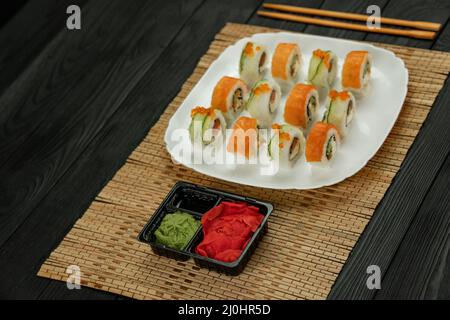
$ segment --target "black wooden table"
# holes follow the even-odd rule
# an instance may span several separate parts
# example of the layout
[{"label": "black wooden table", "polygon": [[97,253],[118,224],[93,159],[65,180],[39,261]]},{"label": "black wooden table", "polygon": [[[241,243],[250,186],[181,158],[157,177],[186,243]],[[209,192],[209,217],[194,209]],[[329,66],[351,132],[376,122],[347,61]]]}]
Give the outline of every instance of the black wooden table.
[{"label": "black wooden table", "polygon": [[[15,8],[2,9],[0,19],[0,298],[55,299],[120,299],[120,297],[91,289],[67,290],[65,283],[39,278],[35,275],[43,261],[59,243],[102,188],[113,176],[158,118],[164,108],[174,97],[218,31],[228,22],[246,23],[333,37],[382,42],[445,51],[450,51],[450,2],[446,0],[337,0],[267,1],[294,4],[318,8],[364,13],[368,5],[377,4],[382,10],[382,16],[439,22],[444,25],[436,40],[430,41],[327,28],[259,18],[255,13],[261,4],[260,0],[119,1],[103,0],[22,0],[14,2]],[[328,298],[386,299],[391,298],[413,298],[450,299],[450,83],[447,81],[395,179],[344,267]],[[364,285],[367,265],[378,264],[383,274],[381,290],[369,291]],[[66,27],[66,7],[77,3],[82,9],[82,30],[70,32]],[[186,50],[172,50],[181,46]]]}]

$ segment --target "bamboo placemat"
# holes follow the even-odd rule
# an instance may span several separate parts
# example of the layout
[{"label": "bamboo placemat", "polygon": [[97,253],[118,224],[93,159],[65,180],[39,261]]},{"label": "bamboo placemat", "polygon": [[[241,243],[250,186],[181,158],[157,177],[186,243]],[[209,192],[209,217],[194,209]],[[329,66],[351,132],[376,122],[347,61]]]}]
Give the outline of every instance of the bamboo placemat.
[{"label": "bamboo placemat", "polygon": [[[391,50],[404,60],[409,70],[409,83],[408,94],[401,114],[389,137],[374,158],[357,174],[336,185],[315,190],[272,190],[236,185],[198,174],[182,166],[173,164],[165,149],[163,136],[170,117],[211,63],[225,48],[239,39],[256,33],[280,31],[251,25],[227,24],[219,33],[189,79],[144,140],[131,155],[125,164],[97,197],[90,207],[40,269],[38,276],[65,281],[69,275],[65,273],[68,265],[78,265],[82,273],[81,281],[82,285],[126,296],[143,299],[325,299],[340,270],[394,177],[429,111],[450,70],[450,54],[441,52],[381,44],[377,45]],[[235,278],[197,267],[193,261],[179,262],[152,254],[150,247],[137,241],[137,235],[171,188],[179,180],[186,180],[199,184],[267,200],[275,204],[276,209],[269,221],[269,229],[243,273]]]}]

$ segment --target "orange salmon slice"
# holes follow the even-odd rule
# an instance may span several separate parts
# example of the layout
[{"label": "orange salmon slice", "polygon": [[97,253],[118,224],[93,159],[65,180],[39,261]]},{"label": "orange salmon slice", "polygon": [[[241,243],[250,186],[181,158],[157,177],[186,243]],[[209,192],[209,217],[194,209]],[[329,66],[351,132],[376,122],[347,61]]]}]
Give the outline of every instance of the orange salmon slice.
[{"label": "orange salmon slice", "polygon": [[288,76],[286,70],[287,70],[286,66],[289,62],[289,58],[292,51],[299,47],[295,44],[291,43],[280,43],[276,47],[272,61],[272,76],[280,79],[287,80]]},{"label": "orange salmon slice", "polygon": [[307,162],[319,162],[322,160],[322,156],[324,151],[324,144],[328,142],[326,140],[327,136],[328,130],[335,129],[337,133],[337,129],[334,125],[321,122],[317,122],[312,128],[307,138],[305,154]]},{"label": "orange salmon slice", "polygon": [[315,90],[315,86],[306,84],[296,84],[291,91],[287,99],[285,107],[284,117],[286,122],[292,125],[301,127],[306,128],[308,122],[306,109],[308,101],[306,100],[310,91]]},{"label": "orange salmon slice", "polygon": [[[233,126],[233,132],[230,138],[230,140],[227,146],[227,151],[230,152],[243,154],[248,160],[253,154],[251,146],[252,144],[257,143],[257,120],[253,118],[247,117],[239,117]],[[243,146],[241,145],[244,140]]]},{"label": "orange salmon slice", "polygon": [[245,85],[241,79],[225,76],[223,76],[216,85],[213,91],[212,99],[211,104],[212,108],[217,109],[225,113],[227,112],[227,98],[230,93],[230,91],[234,88],[237,83],[239,83],[243,86]]},{"label": "orange salmon slice", "polygon": [[361,80],[360,76],[362,67],[365,60],[368,54],[368,51],[353,51],[348,53],[345,60],[342,72],[342,83],[343,87],[352,88],[358,89],[361,88]]}]

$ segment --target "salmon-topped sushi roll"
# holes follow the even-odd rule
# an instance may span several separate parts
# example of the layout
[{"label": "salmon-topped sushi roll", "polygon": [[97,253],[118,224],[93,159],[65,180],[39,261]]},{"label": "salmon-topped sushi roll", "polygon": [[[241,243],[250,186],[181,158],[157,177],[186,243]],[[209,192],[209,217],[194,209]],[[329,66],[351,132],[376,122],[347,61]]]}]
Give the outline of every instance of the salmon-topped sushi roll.
[{"label": "salmon-topped sushi roll", "polygon": [[198,106],[191,111],[191,123],[189,127],[189,132],[191,140],[194,142],[198,141],[206,145],[214,141],[216,137],[220,135],[224,135],[226,127],[226,122],[220,110]]},{"label": "salmon-topped sushi roll", "polygon": [[284,117],[285,121],[289,124],[302,128],[305,131],[314,120],[316,111],[319,103],[319,97],[317,89],[314,85],[297,83],[290,92],[285,104]]},{"label": "salmon-topped sushi roll", "polygon": [[259,126],[263,128],[268,128],[271,126],[274,116],[279,105],[281,100],[281,92],[280,88],[278,84],[272,80],[261,80],[255,84],[250,94],[246,107],[248,111],[253,117],[257,119]]},{"label": "salmon-topped sushi roll", "polygon": [[244,156],[248,159],[257,155],[259,142],[258,141],[258,129],[257,120],[253,118],[249,117],[241,116],[235,122],[232,128],[232,133],[228,142],[227,147],[227,152],[239,154]]},{"label": "salmon-topped sushi roll", "polygon": [[241,55],[239,63],[239,69],[240,77],[247,85],[250,88],[254,86],[254,84],[263,78],[265,69],[267,65],[268,56],[266,48],[262,45],[251,42],[247,42],[244,46]]},{"label": "salmon-topped sushi roll", "polygon": [[337,71],[337,58],[335,54],[331,51],[323,51],[318,49],[313,52],[310,62],[308,72],[308,81],[313,84],[319,87],[327,88],[331,87],[336,77]]},{"label": "salmon-topped sushi roll", "polygon": [[369,86],[369,82],[371,74],[372,60],[370,53],[366,51],[352,51],[347,54],[342,70],[342,86],[345,91],[350,91],[356,95],[361,96],[365,95],[367,91]]},{"label": "salmon-topped sushi roll", "polygon": [[340,137],[337,129],[334,125],[321,122],[317,122],[311,129],[308,136],[306,140],[306,148],[305,153],[307,162],[319,164],[325,164],[332,160],[334,157],[340,142]]},{"label": "salmon-topped sushi roll", "polygon": [[272,76],[278,83],[284,92],[290,91],[289,90],[296,81],[300,72],[301,62],[301,53],[300,49],[298,45],[294,43],[279,43],[276,48],[272,60]]},{"label": "salmon-topped sushi roll", "polygon": [[356,105],[355,100],[352,93],[347,91],[339,92],[335,90],[331,90],[328,95],[326,106],[326,110],[323,117],[323,122],[328,123],[335,125],[338,129],[342,138],[346,135],[348,127],[352,120],[355,113]]},{"label": "salmon-topped sushi roll", "polygon": [[213,91],[211,103],[211,108],[220,110],[224,116],[228,121],[234,120],[236,116],[240,114],[240,113],[244,108],[248,93],[247,85],[240,79],[226,76],[223,76],[216,85]]}]

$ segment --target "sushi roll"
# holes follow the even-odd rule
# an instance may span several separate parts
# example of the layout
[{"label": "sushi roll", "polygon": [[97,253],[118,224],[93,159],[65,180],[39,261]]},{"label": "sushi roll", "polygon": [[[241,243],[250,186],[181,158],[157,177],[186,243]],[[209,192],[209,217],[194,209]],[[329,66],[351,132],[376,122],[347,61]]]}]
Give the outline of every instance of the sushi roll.
[{"label": "sushi roll", "polygon": [[336,77],[337,71],[337,58],[335,54],[331,51],[323,51],[318,49],[313,52],[310,62],[308,72],[308,81],[318,87],[328,88],[331,87]]},{"label": "sushi roll", "polygon": [[195,108],[191,111],[191,123],[189,127],[189,131],[190,137],[193,142],[198,141],[205,145],[209,144],[215,140],[219,135],[224,135],[226,127],[226,122],[220,110],[209,108],[205,108],[200,106]]},{"label": "sushi roll", "polygon": [[279,43],[276,48],[272,60],[272,77],[277,81],[281,88],[284,92],[288,92],[289,90],[296,81],[300,72],[301,62],[301,53],[300,49],[298,45],[294,43]]},{"label": "sushi roll", "polygon": [[213,91],[211,103],[211,107],[214,109],[217,109],[221,111],[227,121],[231,121],[235,119],[240,113],[244,108],[248,93],[247,85],[240,79],[226,76],[223,76],[216,85]]},{"label": "sushi roll", "polygon": [[227,151],[231,153],[239,154],[243,156],[247,159],[253,157],[257,154],[259,145],[258,138],[258,129],[257,120],[253,118],[249,117],[241,116],[235,122],[232,128],[232,132],[229,140],[227,146]]},{"label": "sushi roll", "polygon": [[372,59],[370,54],[366,51],[352,51],[347,54],[343,67],[342,72],[342,86],[344,91],[350,91],[354,94],[358,96],[362,96],[366,94],[369,86],[369,82],[371,74]]},{"label": "sushi roll", "polygon": [[351,122],[353,118],[355,111],[356,105],[354,97],[352,93],[347,91],[338,92],[335,90],[331,90],[329,93],[326,104],[326,110],[323,117],[323,122],[335,125],[338,129],[342,138],[346,135],[347,128]]},{"label": "sushi roll", "polygon": [[242,51],[239,64],[239,69],[240,77],[247,85],[250,88],[254,86],[254,84],[263,78],[265,69],[267,65],[268,56],[266,48],[264,46],[251,42],[247,42]]},{"label": "sushi roll", "polygon": [[272,136],[268,145],[268,154],[271,160],[276,161],[282,166],[289,166],[293,164],[304,152],[305,148],[305,139],[303,134],[301,130],[293,126],[286,124],[281,125],[277,124],[272,125],[273,132]]},{"label": "sushi roll", "polygon": [[247,110],[251,115],[252,117],[256,118],[259,126],[263,128],[269,128],[272,123],[273,118],[276,110],[279,106],[281,98],[281,91],[279,85],[273,81],[265,80],[261,80],[254,86],[250,94],[247,104]]},{"label": "sushi roll", "polygon": [[284,113],[284,120],[289,124],[302,128],[303,130],[307,130],[310,124],[314,122],[315,116],[316,111],[319,104],[319,98],[317,88],[313,85],[297,83],[292,89],[286,101]]},{"label": "sushi roll", "polygon": [[330,162],[334,157],[336,153],[338,146],[340,142],[340,137],[337,129],[334,125],[321,122],[317,122],[311,129],[307,138],[306,143],[306,148],[305,153],[307,162],[318,164],[326,164]]}]

